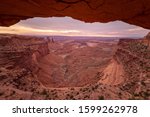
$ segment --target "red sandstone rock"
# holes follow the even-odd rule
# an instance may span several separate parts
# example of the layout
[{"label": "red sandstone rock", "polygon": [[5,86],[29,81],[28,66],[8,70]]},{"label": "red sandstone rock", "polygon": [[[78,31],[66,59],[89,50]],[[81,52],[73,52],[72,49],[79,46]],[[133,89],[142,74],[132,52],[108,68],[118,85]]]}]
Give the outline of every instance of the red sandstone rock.
[{"label": "red sandstone rock", "polygon": [[[146,47],[148,46],[140,40],[130,39],[124,39],[119,42],[117,49],[113,56],[109,55],[112,53],[113,47],[114,42],[105,42],[97,40],[85,40],[67,41],[63,40],[54,43],[46,41],[42,39],[35,37],[22,36],[12,35],[0,35],[0,99],[130,99],[150,99],[149,94],[150,58],[150,48]],[[110,62],[110,57],[112,57],[112,61]]]},{"label": "red sandstone rock", "polygon": [[150,22],[149,24],[150,16],[150,1],[148,0],[4,0],[0,0],[0,25],[3,26],[9,26],[14,24],[22,20],[29,18],[36,17],[46,17],[59,16],[57,17],[69,16],[73,18],[87,22],[108,22],[112,21],[119,20],[132,24],[140,26],[146,28],[150,29]]}]

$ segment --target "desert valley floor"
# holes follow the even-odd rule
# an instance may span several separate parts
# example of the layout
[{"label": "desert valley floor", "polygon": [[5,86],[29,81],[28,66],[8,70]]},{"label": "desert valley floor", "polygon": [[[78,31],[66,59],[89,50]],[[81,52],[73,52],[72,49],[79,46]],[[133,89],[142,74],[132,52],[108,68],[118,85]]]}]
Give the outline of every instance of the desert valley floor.
[{"label": "desert valley floor", "polygon": [[38,80],[40,80],[45,86],[50,87],[81,87],[85,85],[90,84],[96,83],[100,79],[100,75],[104,68],[107,66],[111,59],[114,51],[116,43],[112,41],[112,42],[92,40],[76,40],[78,41],[72,40],[63,40],[63,41],[52,43],[49,44],[49,50],[51,50],[50,54],[47,55],[40,60],[39,61],[38,65],[40,69],[37,75]]},{"label": "desert valley floor", "polygon": [[119,41],[118,39],[110,39],[106,40],[98,39],[70,39],[56,39],[52,37],[40,37],[28,36],[10,35],[4,34],[0,36],[0,99],[53,99],[51,100],[60,99],[82,99],[86,100],[91,99],[135,99],[150,99],[150,55],[150,48],[140,39],[137,40],[133,39],[123,39]]}]

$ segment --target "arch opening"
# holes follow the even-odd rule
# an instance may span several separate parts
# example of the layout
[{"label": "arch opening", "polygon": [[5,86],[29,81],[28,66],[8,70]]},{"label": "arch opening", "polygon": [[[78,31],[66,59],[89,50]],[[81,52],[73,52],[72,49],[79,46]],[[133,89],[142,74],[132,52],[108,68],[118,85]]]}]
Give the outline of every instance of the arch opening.
[{"label": "arch opening", "polygon": [[[148,87],[148,80],[149,74],[148,70],[149,66],[149,42],[147,38],[149,35],[145,37],[146,39],[141,39],[150,31],[140,27],[131,25],[118,21],[104,24],[96,22],[94,23],[87,23],[76,20],[69,17],[64,17],[60,18],[55,17],[51,18],[34,18],[19,22],[19,23],[9,27],[0,27],[0,58],[1,60],[0,75],[5,79],[0,82],[0,86],[2,86],[2,90],[17,90],[21,91],[25,94],[23,98],[28,98],[27,91],[35,94],[31,96],[38,100],[38,96],[44,98],[43,95],[51,95],[50,91],[59,93],[53,97],[45,97],[49,99],[61,99],[59,98],[68,99],[72,98],[72,91],[78,93],[73,96],[77,99],[97,99],[99,96],[96,91],[98,91],[108,99],[128,99],[131,97],[133,92],[139,93],[142,91],[147,93]],[[121,98],[117,92],[121,92],[124,88],[124,93]],[[105,89],[107,94],[104,94],[102,89]],[[129,86],[131,90],[127,90]],[[106,95],[111,93],[114,95]],[[143,99],[144,97],[136,97]],[[146,99],[150,97],[147,96]]]}]

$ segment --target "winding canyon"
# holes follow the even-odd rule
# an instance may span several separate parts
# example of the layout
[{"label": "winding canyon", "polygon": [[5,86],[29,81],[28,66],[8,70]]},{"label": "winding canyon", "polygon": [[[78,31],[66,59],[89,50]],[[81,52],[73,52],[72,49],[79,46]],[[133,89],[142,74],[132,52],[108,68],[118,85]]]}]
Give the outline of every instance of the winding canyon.
[{"label": "winding canyon", "polygon": [[42,37],[12,35],[11,35],[2,34],[0,38],[0,95],[0,99],[149,99],[149,86],[150,70],[149,72],[150,64],[150,49],[148,45],[147,39],[121,39],[120,41],[117,39],[110,39],[106,40],[102,39],[85,39],[87,40],[79,39],[68,39],[52,40],[51,37],[46,38]]}]

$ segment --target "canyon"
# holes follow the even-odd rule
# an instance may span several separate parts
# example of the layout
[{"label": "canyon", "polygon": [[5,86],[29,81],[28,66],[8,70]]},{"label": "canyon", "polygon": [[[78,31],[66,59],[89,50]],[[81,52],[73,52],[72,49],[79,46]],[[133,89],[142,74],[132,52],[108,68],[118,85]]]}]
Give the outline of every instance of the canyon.
[{"label": "canyon", "polygon": [[53,100],[58,99],[67,100],[82,99],[86,100],[91,99],[101,99],[99,100],[108,99],[150,99],[150,57],[149,34],[142,39],[126,39],[128,38],[117,40],[119,39],[96,39],[92,38],[88,39],[68,39],[57,39],[50,37],[25,36],[9,34],[1,34],[0,37],[0,99],[44,99]]}]

